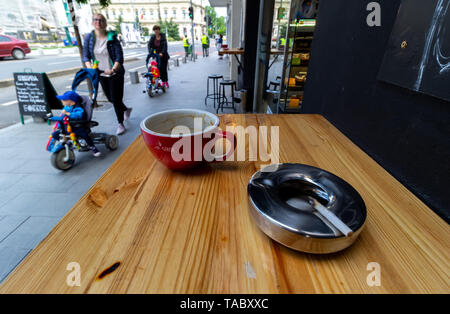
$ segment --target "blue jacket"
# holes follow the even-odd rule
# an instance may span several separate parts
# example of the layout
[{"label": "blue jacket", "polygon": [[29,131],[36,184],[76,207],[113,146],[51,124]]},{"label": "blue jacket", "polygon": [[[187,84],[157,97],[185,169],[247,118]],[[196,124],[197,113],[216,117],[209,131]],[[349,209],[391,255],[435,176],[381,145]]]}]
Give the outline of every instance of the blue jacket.
[{"label": "blue jacket", "polygon": [[70,120],[84,120],[85,112],[83,108],[80,105],[76,104],[72,106],[64,106],[63,110],[70,113],[70,117],[69,115]]},{"label": "blue jacket", "polygon": [[[122,47],[119,40],[117,38],[117,34],[111,31],[107,31],[107,48],[110,58],[112,66],[115,62],[119,62],[121,65],[120,71],[124,70],[123,67],[124,60]],[[88,61],[92,62],[95,60],[94,49],[96,38],[95,33],[93,30],[91,33],[87,34],[84,40],[83,55],[83,62],[88,62]]]}]

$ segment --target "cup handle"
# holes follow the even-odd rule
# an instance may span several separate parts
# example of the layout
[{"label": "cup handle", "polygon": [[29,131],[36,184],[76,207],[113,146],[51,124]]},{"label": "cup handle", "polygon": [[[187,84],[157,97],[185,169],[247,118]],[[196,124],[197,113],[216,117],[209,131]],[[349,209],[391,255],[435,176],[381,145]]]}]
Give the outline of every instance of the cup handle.
[{"label": "cup handle", "polygon": [[235,134],[231,132],[225,131],[219,131],[215,133],[216,135],[215,141],[216,141],[220,138],[225,138],[229,140],[231,144],[231,149],[226,154],[218,156],[214,155],[212,155],[214,158],[212,162],[221,162],[226,161],[229,157],[233,155],[236,147],[236,144],[237,140]]}]

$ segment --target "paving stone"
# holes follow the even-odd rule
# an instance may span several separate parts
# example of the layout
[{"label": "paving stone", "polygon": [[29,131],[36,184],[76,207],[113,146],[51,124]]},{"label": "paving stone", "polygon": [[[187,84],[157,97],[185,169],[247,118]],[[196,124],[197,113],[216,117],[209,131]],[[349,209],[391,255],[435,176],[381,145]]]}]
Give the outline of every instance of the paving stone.
[{"label": "paving stone", "polygon": [[11,247],[25,249],[32,249],[36,247],[47,235],[51,230],[59,221],[61,217],[37,217],[30,217],[24,222],[1,242],[0,244],[7,247]]},{"label": "paving stone", "polygon": [[[61,172],[53,174],[21,174],[22,178],[16,182],[12,187],[16,190],[23,192],[40,192],[44,193],[53,192],[65,192],[70,190],[75,181],[76,181],[80,178],[76,175],[71,175],[67,172]],[[0,188],[1,186],[1,180],[0,182]]]},{"label": "paving stone", "polygon": [[[0,192],[5,192],[9,190],[18,182],[22,179],[23,179],[24,175],[22,174],[16,174],[4,173],[0,173]],[[10,191],[13,192],[15,191]]]},{"label": "paving stone", "polygon": [[23,223],[30,217],[28,216],[18,215],[16,216],[4,216],[0,221],[0,243],[5,239],[13,232]]},{"label": "paving stone", "polygon": [[0,284],[28,254],[32,250],[26,249],[14,247],[8,247],[0,245]]},{"label": "paving stone", "polygon": [[0,208],[5,204],[17,196],[20,193],[17,191],[10,191],[6,192],[4,191],[0,191]]},{"label": "paving stone", "polygon": [[0,147],[0,158],[8,160],[16,158],[18,155],[18,154],[17,150],[13,147]]},{"label": "paving stone", "polygon": [[[19,159],[16,161],[20,162],[20,166],[16,167],[12,172],[22,174],[56,174],[61,172],[60,170],[56,169],[51,165],[50,158],[50,154],[48,154],[47,158],[24,160],[26,159]],[[0,167],[0,173],[1,171],[1,165]]]},{"label": "paving stone", "polygon": [[22,159],[12,159],[10,160],[0,159],[0,173],[17,173],[16,169],[17,170],[24,165],[26,160]]},{"label": "paving stone", "polygon": [[[0,207],[0,216],[4,215],[13,216],[36,216],[59,217],[64,216],[80,198],[80,193],[69,192],[65,193],[51,193],[29,192],[25,192],[19,194],[12,200]],[[1,233],[1,227],[0,229],[0,235]]]}]

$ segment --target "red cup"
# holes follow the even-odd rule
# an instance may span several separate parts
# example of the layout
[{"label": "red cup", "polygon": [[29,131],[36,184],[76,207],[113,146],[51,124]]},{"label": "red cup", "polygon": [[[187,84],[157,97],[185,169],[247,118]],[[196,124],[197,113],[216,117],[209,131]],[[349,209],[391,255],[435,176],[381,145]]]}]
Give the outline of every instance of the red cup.
[{"label": "red cup", "polygon": [[[157,159],[170,169],[177,170],[187,169],[198,165],[205,162],[211,162],[224,161],[234,153],[236,141],[233,133],[223,131],[219,129],[219,118],[215,115],[209,112],[195,109],[178,109],[159,112],[146,117],[141,123],[141,133],[146,144],[149,149]],[[227,153],[218,156],[211,152],[216,141],[221,138],[225,138],[229,140],[231,144],[231,148]]]}]

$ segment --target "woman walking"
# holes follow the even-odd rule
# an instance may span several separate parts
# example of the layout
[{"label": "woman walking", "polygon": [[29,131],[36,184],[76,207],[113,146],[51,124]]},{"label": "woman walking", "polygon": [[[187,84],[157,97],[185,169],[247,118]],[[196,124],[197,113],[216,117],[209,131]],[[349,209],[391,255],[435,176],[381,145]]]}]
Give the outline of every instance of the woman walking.
[{"label": "woman walking", "polygon": [[148,43],[148,51],[150,55],[155,51],[160,57],[160,69],[159,67],[161,79],[163,82],[163,86],[169,88],[168,80],[168,76],[167,69],[168,61],[170,57],[167,50],[168,46],[166,36],[160,32],[160,26],[156,25],[153,28],[154,33],[151,37]]},{"label": "woman walking", "polygon": [[123,124],[124,120],[128,120],[130,116],[132,108],[128,108],[123,104],[124,81],[125,70],[123,66],[124,59],[122,47],[116,33],[112,31],[106,31],[107,23],[106,18],[101,14],[96,13],[93,17],[93,23],[94,29],[91,33],[87,34],[84,41],[83,60],[87,68],[91,68],[94,61],[98,61],[98,69],[102,72],[100,76],[100,82],[104,92],[109,102],[113,103],[118,122],[117,135],[123,134],[126,130]]}]

